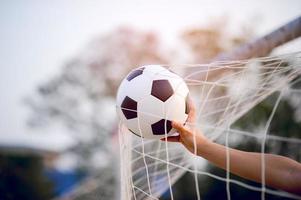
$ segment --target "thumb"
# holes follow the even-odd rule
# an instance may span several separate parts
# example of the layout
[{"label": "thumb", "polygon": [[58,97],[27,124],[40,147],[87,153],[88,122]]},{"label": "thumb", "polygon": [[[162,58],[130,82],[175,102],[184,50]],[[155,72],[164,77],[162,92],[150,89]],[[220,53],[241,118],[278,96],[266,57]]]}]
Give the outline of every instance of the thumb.
[{"label": "thumb", "polygon": [[174,122],[172,122],[172,127],[177,130],[177,131],[180,135],[184,134],[187,130],[186,129],[181,123],[177,122],[172,121]]}]

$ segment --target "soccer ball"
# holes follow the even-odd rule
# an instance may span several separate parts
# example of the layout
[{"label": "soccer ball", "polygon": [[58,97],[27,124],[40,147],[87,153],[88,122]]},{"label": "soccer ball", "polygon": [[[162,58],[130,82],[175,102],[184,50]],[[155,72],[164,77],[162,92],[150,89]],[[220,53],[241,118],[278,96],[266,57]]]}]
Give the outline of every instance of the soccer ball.
[{"label": "soccer ball", "polygon": [[148,65],[132,70],[120,84],[117,94],[117,112],[123,124],[134,134],[141,137],[151,139],[160,139],[175,133],[175,131],[172,127],[171,122],[176,121],[184,124],[187,119],[189,110],[188,109],[188,98],[189,90],[185,82],[181,77],[167,69],[159,65]]}]

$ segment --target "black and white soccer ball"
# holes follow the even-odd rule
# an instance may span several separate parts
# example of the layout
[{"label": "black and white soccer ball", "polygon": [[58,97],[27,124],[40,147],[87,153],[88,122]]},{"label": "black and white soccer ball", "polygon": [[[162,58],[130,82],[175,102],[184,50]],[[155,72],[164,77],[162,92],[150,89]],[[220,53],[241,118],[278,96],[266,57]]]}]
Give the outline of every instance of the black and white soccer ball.
[{"label": "black and white soccer ball", "polygon": [[160,139],[175,133],[175,131],[170,124],[173,120],[184,124],[188,116],[188,98],[189,90],[185,82],[181,77],[167,69],[159,65],[148,65],[132,70],[120,84],[117,95],[117,111],[121,120],[131,132],[140,137],[151,139]]}]

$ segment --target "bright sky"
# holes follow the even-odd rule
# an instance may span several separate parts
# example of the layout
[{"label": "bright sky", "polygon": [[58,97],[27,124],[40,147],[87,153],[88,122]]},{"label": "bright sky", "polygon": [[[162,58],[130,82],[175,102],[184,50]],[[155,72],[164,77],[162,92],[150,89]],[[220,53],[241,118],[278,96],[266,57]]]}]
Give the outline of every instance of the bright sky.
[{"label": "bright sky", "polygon": [[26,109],[22,103],[22,98],[31,94],[39,84],[50,79],[54,74],[59,73],[60,67],[70,58],[75,55],[94,37],[119,25],[129,24],[141,29],[156,30],[166,37],[174,36],[182,27],[204,24],[218,16],[228,16],[232,21],[234,32],[237,24],[243,23],[249,23],[250,19],[254,19],[258,22],[251,21],[258,27],[258,34],[265,33],[301,14],[301,3],[297,0],[263,0],[259,1],[249,0],[242,1],[198,0],[173,1],[169,0],[158,0],[144,1],[136,0],[118,1],[114,0],[108,1],[74,1],[50,0],[46,1],[32,0],[23,1],[11,0],[2,0],[0,4],[0,86],[1,93],[0,104],[0,135],[28,133],[24,125],[27,114]]}]

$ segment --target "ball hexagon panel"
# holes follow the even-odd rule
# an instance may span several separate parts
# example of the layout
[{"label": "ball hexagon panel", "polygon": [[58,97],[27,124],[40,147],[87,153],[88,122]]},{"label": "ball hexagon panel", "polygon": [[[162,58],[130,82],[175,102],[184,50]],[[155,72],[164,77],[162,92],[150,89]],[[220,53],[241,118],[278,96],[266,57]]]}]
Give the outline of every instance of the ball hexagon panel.
[{"label": "ball hexagon panel", "polygon": [[138,102],[144,98],[145,96],[150,95],[151,91],[152,83],[152,79],[144,74],[137,76],[130,81],[127,81],[127,84],[124,89],[126,90],[127,96],[128,96]]},{"label": "ball hexagon panel", "polygon": [[140,133],[139,132],[138,125],[138,118],[133,118],[135,119],[126,120],[125,123],[126,126],[130,131],[135,133],[136,134]]},{"label": "ball hexagon panel", "polygon": [[123,101],[121,105],[121,109],[126,119],[130,119],[137,118],[137,102],[129,97],[127,96],[126,96]]},{"label": "ball hexagon panel", "polygon": [[[142,131],[141,133],[142,137],[149,138],[149,139],[153,139],[155,138],[152,132],[151,125],[142,121],[143,120],[139,120],[140,129]],[[138,134],[140,134],[140,130],[139,132]]]},{"label": "ball hexagon panel", "polygon": [[170,97],[172,96],[174,92],[172,87],[168,80],[154,80],[152,84],[151,95],[164,102]]},{"label": "ball hexagon panel", "polygon": [[157,122],[151,125],[152,131],[153,134],[156,135],[164,135],[169,133],[172,128],[171,121],[169,120],[162,119]]},{"label": "ball hexagon panel", "polygon": [[178,79],[179,78],[181,79],[178,75],[172,72],[167,69],[160,71],[154,75],[156,76],[152,77],[155,79],[165,79],[174,78]]},{"label": "ball hexagon panel", "polygon": [[136,119],[131,119],[126,121],[126,125],[130,132],[136,133],[134,134],[136,135],[145,138],[153,138],[152,130],[150,125],[140,120],[137,119],[139,118],[134,118]]},{"label": "ball hexagon panel", "polygon": [[185,82],[183,82],[176,87],[178,88],[175,88],[175,92],[176,94],[181,96],[185,98],[188,94],[189,92],[189,90]]},{"label": "ball hexagon panel", "polygon": [[139,120],[145,122],[149,124],[156,122],[164,117],[164,103],[156,98],[150,95],[147,96],[147,97],[142,100],[138,102],[138,108],[137,106]]},{"label": "ball hexagon panel", "polygon": [[188,115],[186,113],[185,115],[186,102],[184,97],[177,95],[173,95],[172,97],[167,100],[164,104],[165,114],[165,118],[171,120],[172,120],[183,123],[186,121]]},{"label": "ball hexagon panel", "polygon": [[160,65],[148,65],[147,68],[146,66],[144,71],[145,73],[146,74],[150,77],[152,77],[161,72],[166,71],[168,70]]},{"label": "ball hexagon panel", "polygon": [[177,94],[185,98],[187,95],[189,91],[189,90],[186,83],[185,82],[182,78],[178,77],[179,78],[170,78],[169,81],[172,87],[175,92],[175,94]]}]

